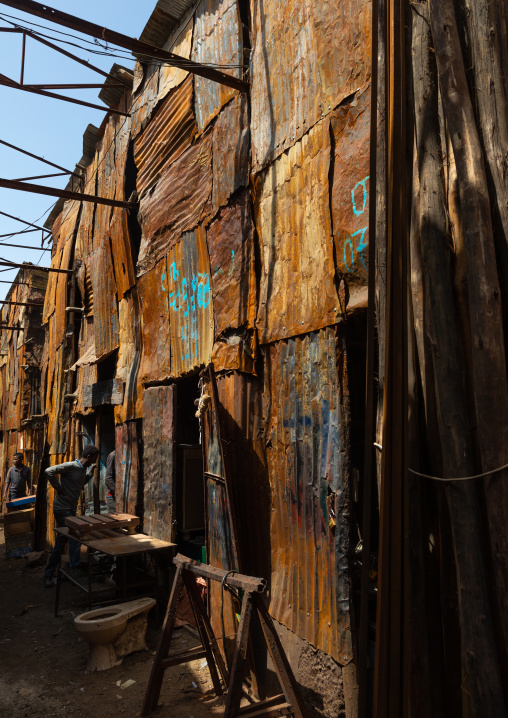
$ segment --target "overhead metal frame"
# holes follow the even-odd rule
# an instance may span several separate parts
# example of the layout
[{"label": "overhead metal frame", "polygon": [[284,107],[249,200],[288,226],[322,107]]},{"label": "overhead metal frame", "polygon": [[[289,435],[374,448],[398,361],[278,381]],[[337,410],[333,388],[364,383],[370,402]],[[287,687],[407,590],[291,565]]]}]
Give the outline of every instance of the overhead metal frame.
[{"label": "overhead metal frame", "polygon": [[24,73],[26,49],[26,38],[29,37],[86,66],[90,69],[116,81],[115,86],[123,86],[128,87],[128,83],[103,71],[87,62],[82,60],[76,56],[41,38],[36,34],[26,29],[16,28],[0,28],[0,32],[18,33],[23,36],[21,61],[20,80],[18,82],[0,73],[0,85],[1,85],[51,98],[89,107],[91,108],[124,116],[130,116],[130,114],[118,110],[70,97],[49,92],[47,88],[58,89],[87,89],[91,87],[102,87],[102,85],[78,84],[52,85],[40,85],[24,84]]},{"label": "overhead metal frame", "polygon": [[181,67],[191,73],[247,93],[249,89],[249,83],[233,76],[216,69],[174,54],[150,44],[84,20],[45,5],[29,0],[2,0],[1,4],[6,5],[22,12],[40,17],[49,22],[64,26],[75,31],[129,50],[135,55],[144,56],[158,60],[170,65]]}]

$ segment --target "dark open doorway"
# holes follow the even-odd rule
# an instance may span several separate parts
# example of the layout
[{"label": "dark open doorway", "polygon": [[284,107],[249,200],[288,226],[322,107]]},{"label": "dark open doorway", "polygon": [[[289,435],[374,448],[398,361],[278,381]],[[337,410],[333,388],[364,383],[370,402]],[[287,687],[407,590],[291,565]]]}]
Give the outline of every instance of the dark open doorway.
[{"label": "dark open doorway", "polygon": [[197,560],[206,561],[205,542],[204,479],[202,449],[200,441],[200,432],[199,421],[195,415],[197,408],[195,402],[200,397],[199,377],[197,374],[181,380],[177,382],[177,438],[176,449],[177,453],[176,472],[176,512],[178,549],[186,555]]}]

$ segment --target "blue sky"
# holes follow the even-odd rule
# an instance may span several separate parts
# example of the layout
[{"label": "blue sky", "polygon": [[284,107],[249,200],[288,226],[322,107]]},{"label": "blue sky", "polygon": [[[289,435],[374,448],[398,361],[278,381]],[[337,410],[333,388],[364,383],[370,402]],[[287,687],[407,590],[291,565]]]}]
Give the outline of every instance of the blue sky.
[{"label": "blue sky", "polygon": [[[82,156],[82,134],[89,123],[100,126],[105,112],[0,86],[0,139],[22,148],[70,170]],[[52,0],[50,6],[131,36],[139,37],[155,5],[155,0],[147,2],[128,0],[89,0],[85,3],[60,0]],[[49,83],[103,83],[104,77],[27,37],[24,82],[36,84]],[[56,198],[0,188],[0,210],[42,226]],[[0,145],[0,177],[11,179],[44,174],[58,171],[36,160]],[[20,35],[0,33],[0,73],[19,82],[20,76],[22,40]],[[50,253],[18,248],[0,247],[0,256],[16,262],[29,261],[45,266],[49,264]],[[96,55],[88,51],[62,45],[66,49],[106,71],[110,70],[114,62],[133,68],[134,62]],[[19,24],[38,23],[65,32],[72,32],[66,28],[50,24],[39,18],[19,12],[0,3],[0,27],[9,27],[3,16],[20,18]],[[98,89],[54,91],[101,105]],[[41,233],[35,232],[12,238],[0,238],[0,243],[7,242],[40,247]],[[27,229],[22,223],[0,216],[0,235]],[[67,176],[48,179],[34,180],[36,184],[64,188],[68,180]],[[0,279],[12,281],[16,277],[17,269],[0,272]],[[5,297],[10,285],[0,283],[0,299]],[[44,33],[57,37],[57,33],[38,28]],[[92,41],[91,37],[83,36],[83,40]],[[73,38],[63,38],[75,42]],[[85,46],[85,42],[75,41]]]}]

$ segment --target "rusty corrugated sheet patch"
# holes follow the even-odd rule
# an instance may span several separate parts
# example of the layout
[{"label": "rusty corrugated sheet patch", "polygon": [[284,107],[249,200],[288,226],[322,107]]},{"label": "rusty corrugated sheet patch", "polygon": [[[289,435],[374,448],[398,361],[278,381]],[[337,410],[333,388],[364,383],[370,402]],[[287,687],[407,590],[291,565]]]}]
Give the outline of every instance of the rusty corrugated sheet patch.
[{"label": "rusty corrugated sheet patch", "polygon": [[212,195],[213,211],[214,215],[219,207],[226,205],[231,195],[240,187],[249,185],[250,137],[248,115],[248,101],[246,95],[242,94],[234,97],[224,108],[220,113],[213,130],[213,190]]},{"label": "rusty corrugated sheet patch", "polygon": [[185,231],[193,229],[203,217],[210,213],[210,202],[212,187],[212,134],[208,133],[194,145],[187,149],[181,157],[168,168],[150,193],[141,198],[140,207],[140,216],[142,227],[142,238],[138,261],[138,275],[151,268],[180,238]]},{"label": "rusty corrugated sheet patch", "polygon": [[180,86],[172,91],[163,102],[146,128],[136,139],[134,147],[134,154],[136,165],[138,169],[137,182],[138,193],[142,195],[159,179],[163,171],[179,157],[190,145],[197,129],[193,109],[193,77],[189,76]]},{"label": "rusty corrugated sheet patch", "polygon": [[132,257],[131,244],[128,222],[128,211],[124,209],[115,208],[112,218],[108,233],[111,240],[112,254],[118,299],[120,300],[128,290],[134,286],[135,282],[135,270]]},{"label": "rusty corrugated sheet patch", "polygon": [[115,478],[117,511],[135,515],[138,501],[137,495],[138,491],[140,467],[139,446],[141,435],[139,423],[134,420],[115,426]]},{"label": "rusty corrugated sheet patch", "polygon": [[345,515],[349,498],[346,491],[348,480],[344,463],[348,448],[346,430],[349,418],[343,405],[348,377],[337,375],[336,340],[334,328],[329,328],[311,334],[271,345],[265,349],[266,364],[265,385],[266,449],[271,489],[271,615],[298,635],[341,662],[348,662],[352,656],[349,612],[348,563],[348,528],[338,526],[335,537],[329,527],[328,501],[336,496]]},{"label": "rusty corrugated sheet patch", "polygon": [[114,407],[115,423],[123,423],[128,420],[142,417],[142,386],[139,373],[142,353],[141,307],[137,287],[120,299],[119,306],[119,349],[116,372],[116,377],[122,380],[125,386],[123,406]]},{"label": "rusty corrugated sheet patch", "polygon": [[134,83],[132,105],[130,109],[131,115],[131,135],[134,140],[146,126],[158,102],[159,68],[159,64],[155,62],[146,64],[136,63],[134,74]]},{"label": "rusty corrugated sheet patch", "polygon": [[144,474],[144,518],[143,529],[145,533],[163,540],[172,541],[174,534],[173,520],[176,516],[174,501],[175,491],[175,478],[176,404],[176,394],[175,385],[147,388],[143,395],[143,452]]},{"label": "rusty corrugated sheet patch", "polygon": [[76,387],[75,391],[77,400],[73,407],[76,413],[85,414],[93,413],[93,409],[83,407],[83,387],[97,382],[97,369],[95,351],[95,337],[93,317],[84,317],[81,323],[80,335],[78,349],[78,365],[75,369],[77,373],[76,380]]},{"label": "rusty corrugated sheet patch", "polygon": [[194,231],[186,233],[181,242],[170,251],[167,257],[167,286],[169,305],[169,333],[171,344],[171,370],[173,377],[181,376],[209,363],[214,339],[214,327],[209,260],[204,228],[200,227]]},{"label": "rusty corrugated sheet patch", "polygon": [[[192,57],[195,62],[225,66],[243,64],[242,28],[239,13],[238,3],[227,0],[202,0],[196,8]],[[224,85],[196,76],[195,81],[195,110],[199,130],[203,130],[237,91]],[[241,70],[227,67],[224,71],[235,77],[241,77]]]},{"label": "rusty corrugated sheet patch", "polygon": [[[163,46],[163,49],[170,51],[179,56],[189,60],[191,52],[194,21],[194,17],[192,15],[187,23],[183,26],[181,30],[172,35]],[[188,76],[188,72],[180,68],[167,65],[162,65],[159,72],[159,82],[158,99],[161,99],[167,95],[170,90],[176,87],[184,81]]]},{"label": "rusty corrugated sheet patch", "polygon": [[90,257],[90,270],[93,288],[94,304],[95,352],[98,360],[118,348],[119,343],[118,313],[115,283],[109,238],[107,236],[103,241],[92,253]]},{"label": "rusty corrugated sheet patch", "polygon": [[255,4],[253,11],[253,52],[251,58],[252,87],[251,91],[252,121],[253,168],[256,173],[298,140],[326,114],[367,82],[370,76],[371,30],[371,3],[367,0],[348,0],[338,3],[333,0],[322,0],[318,3],[308,0],[289,1],[282,12],[278,0],[265,0]]},{"label": "rusty corrugated sheet patch", "polygon": [[366,89],[362,93],[358,93],[353,102],[342,106],[331,115],[330,121],[335,143],[332,188],[332,214],[333,232],[336,248],[337,268],[344,278],[347,286],[347,307],[351,310],[356,307],[363,307],[367,306],[369,184],[370,162],[369,152],[370,144],[370,89]]},{"label": "rusty corrugated sheet patch", "polygon": [[216,337],[227,329],[245,327],[253,328],[256,314],[256,281],[254,261],[254,229],[251,213],[250,192],[244,191],[232,203],[220,211],[219,215],[210,225],[207,234],[212,280],[212,288]]},{"label": "rusty corrugated sheet patch", "polygon": [[153,268],[138,279],[138,288],[141,302],[143,321],[143,336],[142,359],[140,376],[143,382],[149,382],[165,380],[171,376],[171,344],[168,337],[169,331],[169,298],[167,276],[167,262],[165,256]]},{"label": "rusty corrugated sheet patch", "polygon": [[331,149],[328,120],[317,125],[265,171],[256,177],[255,192],[255,220],[261,246],[262,270],[257,324],[261,344],[296,335],[334,324],[340,317],[340,306],[335,284],[334,252],[331,227],[329,185],[330,153]]},{"label": "rusty corrugated sheet patch", "polygon": [[224,372],[237,371],[256,374],[257,342],[256,333],[244,330],[240,332],[228,333],[216,341],[213,347],[211,361],[216,372]]}]

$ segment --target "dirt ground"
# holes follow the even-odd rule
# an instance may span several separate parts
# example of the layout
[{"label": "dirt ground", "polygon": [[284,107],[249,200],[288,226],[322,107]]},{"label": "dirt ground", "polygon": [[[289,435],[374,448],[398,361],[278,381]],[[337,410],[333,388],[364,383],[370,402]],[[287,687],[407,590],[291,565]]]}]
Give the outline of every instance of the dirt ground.
[{"label": "dirt ground", "polygon": [[[83,605],[84,593],[70,583],[62,584],[60,600],[60,617],[54,618],[54,589],[44,589],[43,584],[43,566],[29,568],[24,558],[6,560],[3,527],[0,523],[0,716],[15,718],[93,718],[139,716],[160,632],[160,626],[150,622],[147,638],[148,651],[137,652],[126,657],[120,665],[109,670],[91,673],[86,672],[88,645],[79,639],[73,627],[73,618],[87,608]],[[214,695],[206,662],[202,659],[170,668],[166,670],[156,718],[207,718],[212,715],[222,715],[225,700]],[[198,644],[197,640],[184,629],[177,629],[172,648],[183,650]],[[127,687],[121,686],[129,680],[136,682]]]}]

